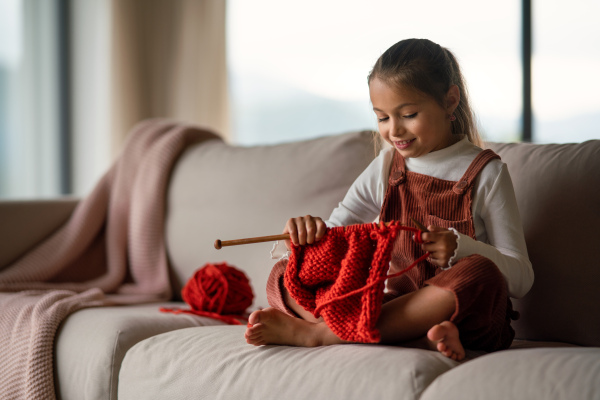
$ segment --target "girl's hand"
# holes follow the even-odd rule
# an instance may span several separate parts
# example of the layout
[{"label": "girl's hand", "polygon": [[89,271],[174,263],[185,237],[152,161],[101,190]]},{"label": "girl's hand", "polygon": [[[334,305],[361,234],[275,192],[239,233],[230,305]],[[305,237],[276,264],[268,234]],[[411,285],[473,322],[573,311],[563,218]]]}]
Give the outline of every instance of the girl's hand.
[{"label": "girl's hand", "polygon": [[457,247],[457,241],[454,232],[447,229],[435,226],[429,226],[426,228],[430,231],[422,233],[422,238],[425,243],[421,245],[423,250],[431,253],[429,260],[434,264],[440,267],[448,267],[448,262],[453,255]]},{"label": "girl's hand", "polygon": [[321,239],[326,232],[326,226],[321,218],[308,215],[302,217],[292,218],[288,220],[282,233],[290,233],[290,240],[285,241],[288,249],[291,249],[290,241],[296,246],[300,245],[311,244]]}]

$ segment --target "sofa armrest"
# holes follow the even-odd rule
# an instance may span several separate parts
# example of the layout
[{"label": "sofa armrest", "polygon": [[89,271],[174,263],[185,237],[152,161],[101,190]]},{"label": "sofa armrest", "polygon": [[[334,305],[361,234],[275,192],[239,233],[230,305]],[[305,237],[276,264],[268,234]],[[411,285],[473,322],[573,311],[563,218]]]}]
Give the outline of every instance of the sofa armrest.
[{"label": "sofa armrest", "polygon": [[77,198],[61,198],[49,200],[0,200],[0,270],[4,268],[48,236],[67,221],[78,202]]}]

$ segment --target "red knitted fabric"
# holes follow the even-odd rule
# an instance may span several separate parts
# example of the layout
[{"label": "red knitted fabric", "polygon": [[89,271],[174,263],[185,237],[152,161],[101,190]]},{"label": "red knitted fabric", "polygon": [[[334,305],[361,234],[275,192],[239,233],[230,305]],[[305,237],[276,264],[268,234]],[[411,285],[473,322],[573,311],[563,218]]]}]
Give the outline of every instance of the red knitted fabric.
[{"label": "red knitted fabric", "polygon": [[[375,326],[381,310],[384,292],[384,286],[395,238],[399,230],[408,230],[414,232],[419,239],[422,231],[392,223],[387,228],[383,225],[367,224],[330,228],[321,240],[311,245],[299,246],[292,246],[291,255],[285,272],[284,283],[288,291],[297,303],[317,317],[322,316],[330,329],[340,338],[347,341],[368,343],[379,342],[381,336]],[[429,254],[426,254],[410,266],[396,275],[400,274],[413,267]]]},{"label": "red knitted fabric", "polygon": [[162,312],[183,313],[204,316],[220,320],[229,324],[241,324],[240,319],[245,320],[244,312],[252,303],[254,295],[248,278],[242,271],[225,263],[220,264],[208,264],[197,270],[182,289],[182,298],[192,308],[189,310],[160,308]]}]

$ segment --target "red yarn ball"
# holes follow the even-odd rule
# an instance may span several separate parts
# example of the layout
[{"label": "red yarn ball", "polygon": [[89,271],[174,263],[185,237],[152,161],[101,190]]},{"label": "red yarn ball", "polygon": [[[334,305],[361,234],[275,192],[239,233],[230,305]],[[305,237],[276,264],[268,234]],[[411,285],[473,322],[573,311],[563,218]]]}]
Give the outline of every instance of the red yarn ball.
[{"label": "red yarn ball", "polygon": [[195,311],[202,311],[225,315],[242,315],[246,310],[252,304],[254,296],[249,280],[244,272],[236,268],[225,263],[217,264],[210,264],[210,263],[197,270],[188,281],[182,290],[182,296],[184,301]]}]

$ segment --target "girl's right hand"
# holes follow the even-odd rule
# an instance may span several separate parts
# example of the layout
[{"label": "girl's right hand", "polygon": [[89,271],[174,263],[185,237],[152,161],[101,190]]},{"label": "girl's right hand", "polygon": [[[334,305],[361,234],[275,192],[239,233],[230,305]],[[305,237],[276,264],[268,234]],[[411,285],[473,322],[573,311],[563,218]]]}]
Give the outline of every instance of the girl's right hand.
[{"label": "girl's right hand", "polygon": [[290,241],[296,246],[300,245],[311,244],[321,239],[326,232],[327,227],[321,218],[308,215],[302,217],[292,218],[288,220],[282,233],[289,233],[291,239],[285,241],[288,249],[291,249]]}]

